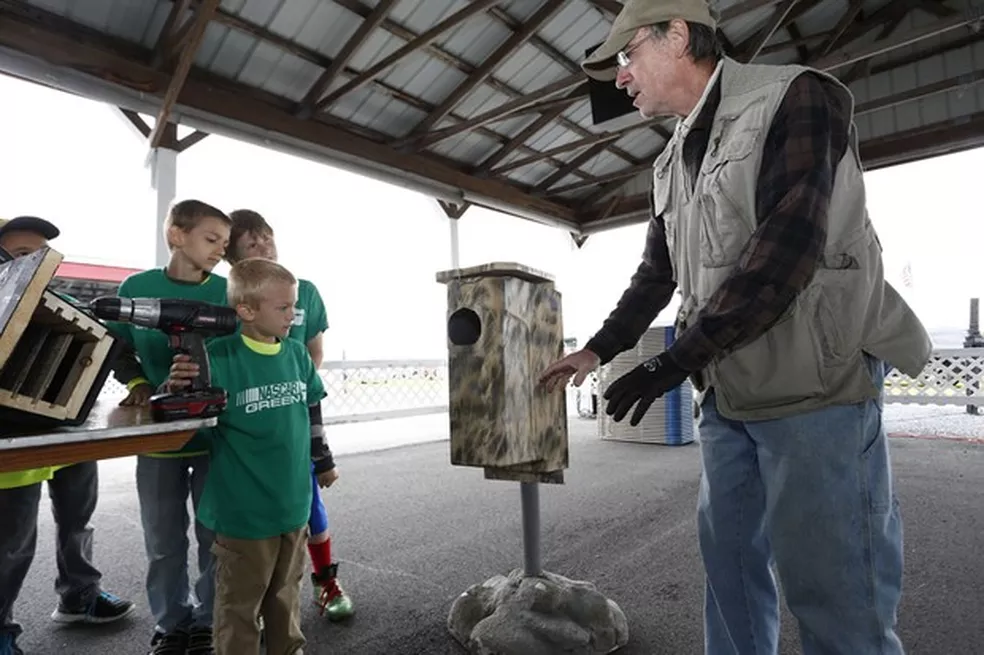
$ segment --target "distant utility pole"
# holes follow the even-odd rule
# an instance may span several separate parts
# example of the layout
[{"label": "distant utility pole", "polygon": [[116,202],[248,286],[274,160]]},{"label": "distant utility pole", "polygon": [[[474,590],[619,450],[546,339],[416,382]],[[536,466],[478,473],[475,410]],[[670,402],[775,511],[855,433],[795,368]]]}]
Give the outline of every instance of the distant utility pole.
[{"label": "distant utility pole", "polygon": [[[979,328],[979,298],[971,298],[970,303],[970,310],[969,325],[967,335],[964,341],[964,348],[979,348],[984,347],[984,336],[981,335]],[[973,395],[979,390],[980,384],[980,378],[983,371],[979,367],[975,367],[969,371],[965,372],[965,379],[968,384],[967,395]],[[975,415],[979,413],[979,408],[975,405],[967,405],[967,413]]]}]

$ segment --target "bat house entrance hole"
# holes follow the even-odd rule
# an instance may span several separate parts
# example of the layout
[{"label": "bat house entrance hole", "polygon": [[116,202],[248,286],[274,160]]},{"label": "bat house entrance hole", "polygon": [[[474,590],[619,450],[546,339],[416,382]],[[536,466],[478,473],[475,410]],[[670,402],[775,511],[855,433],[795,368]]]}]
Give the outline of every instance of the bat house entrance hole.
[{"label": "bat house entrance hole", "polygon": [[474,345],[478,340],[481,334],[481,321],[477,313],[470,309],[466,308],[460,308],[452,313],[448,320],[448,337],[452,344],[460,346]]}]

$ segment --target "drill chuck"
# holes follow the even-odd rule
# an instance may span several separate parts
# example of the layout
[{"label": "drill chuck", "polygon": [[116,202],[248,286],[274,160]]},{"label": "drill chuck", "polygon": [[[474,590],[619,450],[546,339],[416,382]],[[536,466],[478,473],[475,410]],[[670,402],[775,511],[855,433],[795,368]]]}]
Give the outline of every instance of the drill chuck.
[{"label": "drill chuck", "polygon": [[148,328],[161,330],[169,334],[186,331],[216,334],[229,334],[235,332],[237,325],[237,316],[234,308],[197,301],[174,299],[101,297],[94,300],[90,306],[96,317],[103,320],[128,323]]},{"label": "drill chuck", "polygon": [[107,296],[95,299],[89,306],[97,318],[103,320],[127,323],[156,329],[160,323],[160,303],[148,300],[141,301],[127,298]]}]

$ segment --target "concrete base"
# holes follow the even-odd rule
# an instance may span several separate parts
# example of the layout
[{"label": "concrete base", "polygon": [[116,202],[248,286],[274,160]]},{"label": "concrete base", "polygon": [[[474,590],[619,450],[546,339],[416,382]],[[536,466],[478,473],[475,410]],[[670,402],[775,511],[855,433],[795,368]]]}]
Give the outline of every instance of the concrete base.
[{"label": "concrete base", "polygon": [[506,576],[498,575],[481,584],[474,585],[455,600],[448,616],[448,629],[457,641],[475,655],[551,655],[558,653],[573,655],[593,655],[613,652],[628,642],[627,618],[617,604],[600,593],[592,583],[571,580],[545,571],[540,577],[526,577],[521,569],[515,569]]}]

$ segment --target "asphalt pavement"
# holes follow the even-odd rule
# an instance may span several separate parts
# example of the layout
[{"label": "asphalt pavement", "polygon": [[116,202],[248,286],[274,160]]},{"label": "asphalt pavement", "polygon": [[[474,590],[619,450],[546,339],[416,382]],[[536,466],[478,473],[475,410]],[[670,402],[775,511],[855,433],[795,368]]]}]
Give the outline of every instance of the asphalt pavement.
[{"label": "asphalt pavement", "polygon": [[[446,619],[452,601],[471,585],[522,565],[521,518],[518,483],[485,480],[480,470],[451,467],[445,441],[339,456],[340,482],[325,494],[342,581],[356,603],[357,614],[348,624],[330,624],[306,601],[302,624],[309,643],[307,653],[358,655],[429,655],[464,653],[447,634]],[[571,465],[564,486],[541,486],[543,564],[548,571],[591,582],[621,605],[629,621],[630,643],[620,651],[626,655],[699,655],[702,651],[702,574],[697,554],[694,517],[698,480],[698,446],[671,447],[600,441],[593,422],[574,419],[571,425]],[[906,523],[906,585],[899,630],[911,655],[943,655],[984,653],[984,556],[984,444],[957,440],[897,438],[892,441],[898,490]],[[47,498],[43,501],[37,557],[16,607],[17,618],[28,628],[20,643],[28,655],[145,654],[153,625],[142,590],[145,561],[133,476],[133,458],[101,462],[101,497],[95,518],[97,564],[104,572],[107,589],[137,601],[138,612],[120,625],[92,628],[63,628],[49,621],[54,605],[53,527]],[[795,625],[785,612],[781,653],[798,653]]]}]

